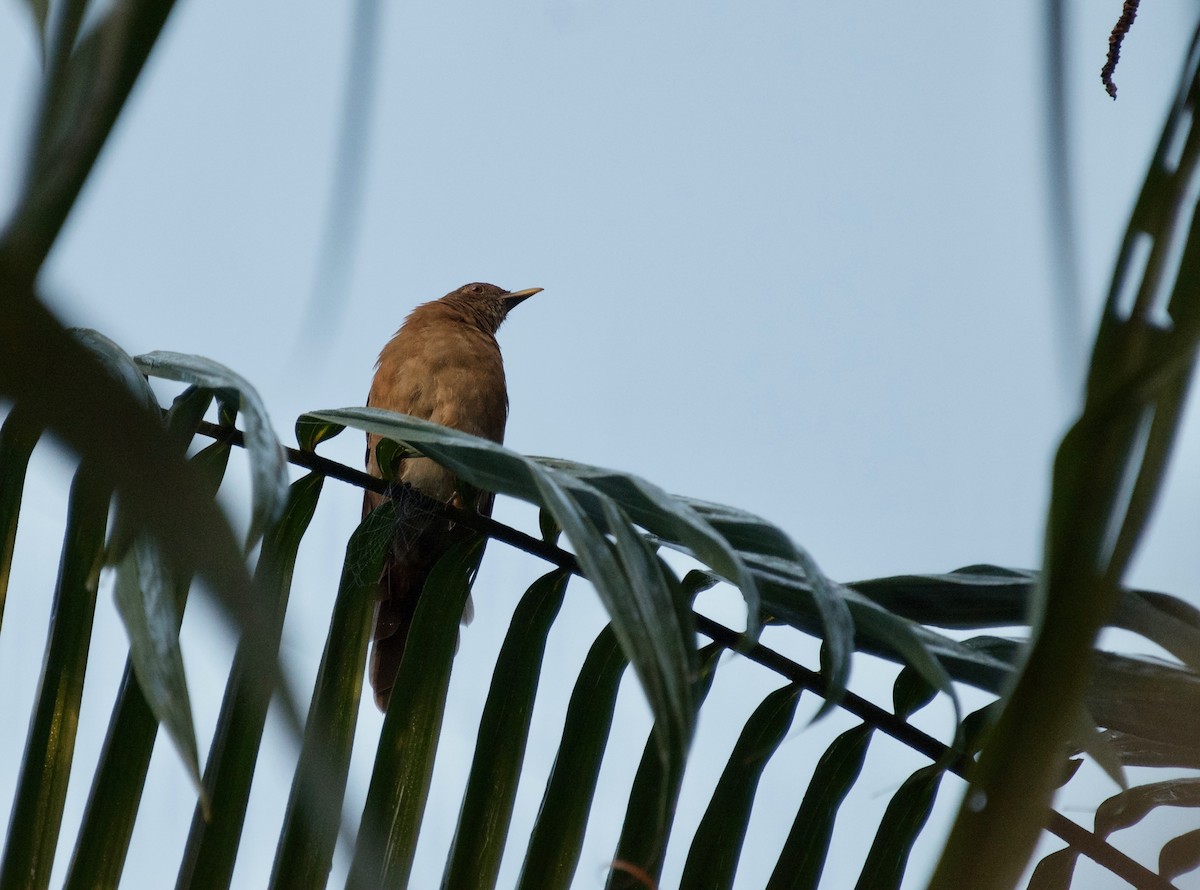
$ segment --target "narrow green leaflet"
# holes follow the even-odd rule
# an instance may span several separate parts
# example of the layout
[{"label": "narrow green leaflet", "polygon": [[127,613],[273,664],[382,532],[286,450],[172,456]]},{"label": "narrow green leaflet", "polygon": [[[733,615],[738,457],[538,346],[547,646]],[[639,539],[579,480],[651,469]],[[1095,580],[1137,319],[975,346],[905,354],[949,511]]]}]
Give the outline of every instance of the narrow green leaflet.
[{"label": "narrow green leaflet", "polygon": [[[1180,336],[1172,346],[1177,350],[1187,341],[1192,341],[1184,349],[1192,354],[1187,365],[1158,387],[1146,407],[1152,407],[1152,418],[1138,460],[1137,473],[1125,507],[1120,530],[1109,557],[1110,566],[1119,567],[1115,573],[1118,577],[1128,565],[1149,522],[1165,479],[1166,471],[1180,428],[1183,411],[1195,366],[1197,331],[1195,326],[1200,305],[1195,299],[1194,290],[1200,266],[1200,243],[1192,236],[1180,258],[1178,274],[1167,309]],[[1163,256],[1163,238],[1153,251]],[[1168,354],[1173,350],[1163,341],[1162,355]],[[1196,146],[1194,140],[1188,155],[1196,158]]]},{"label": "narrow green leaflet", "polygon": [[1106,838],[1114,832],[1135,825],[1156,808],[1162,806],[1200,808],[1200,778],[1180,778],[1135,787],[1108,798],[1097,808],[1095,816],[1095,833]]},{"label": "narrow green leaflet", "polygon": [[[690,682],[679,684],[670,681],[680,676],[691,679],[696,669],[694,642],[695,631],[690,621],[690,610],[678,608],[684,595],[678,580],[641,535],[637,534],[620,508],[606,500],[603,505],[606,523],[615,539],[615,549],[624,574],[635,595],[622,601],[638,610],[632,621],[617,626],[618,634],[629,627],[670,628],[673,632],[657,639],[648,634],[641,639],[622,642],[627,651],[640,651],[640,646],[653,651],[657,664],[652,672],[639,674],[643,687],[649,690],[656,684],[661,683],[649,696],[652,701],[663,702],[671,715],[682,714],[685,718],[662,727],[661,754],[665,763],[675,759],[681,766],[694,731],[695,715]],[[668,593],[665,598],[657,593],[665,589]],[[635,668],[641,668],[640,662],[634,661]]]},{"label": "narrow green leaflet", "polygon": [[176,611],[176,589],[153,540],[140,534],[128,550],[117,568],[115,591],[117,605],[130,637],[130,656],[141,690],[152,711],[167,728],[195,784],[200,787],[199,759],[191,708],[178,636],[181,615]]},{"label": "narrow green leaflet", "polygon": [[693,839],[682,875],[681,886],[691,889],[732,887],[759,780],[766,765],[786,736],[800,699],[800,686],[788,685],[769,694],[750,716],[731,754]]},{"label": "narrow green leaflet", "polygon": [[[939,690],[950,692],[945,681],[945,675],[993,693],[1000,691],[1012,670],[1014,653],[1007,650],[1003,658],[990,651],[981,651],[889,612],[852,589],[844,586],[843,595],[856,621],[854,649],[899,663],[912,665],[926,681]],[[808,584],[793,569],[777,561],[758,562],[763,558],[753,556],[766,611],[790,626],[815,635],[820,635],[821,625],[808,599]]]},{"label": "narrow green leaflet", "polygon": [[1142,738],[1136,735],[1116,730],[1106,730],[1103,734],[1107,742],[1113,749],[1123,764],[1130,767],[1141,766],[1160,768],[1173,768],[1200,769],[1200,745],[1193,743],[1188,745],[1174,744],[1153,739]]},{"label": "narrow green leaflet", "polygon": [[298,444],[303,451],[315,451],[319,444],[336,436],[346,428],[341,424],[319,420],[309,415],[300,415],[295,424],[295,433]]},{"label": "narrow green leaflet", "polygon": [[552,545],[557,545],[561,530],[554,518],[544,507],[539,510],[539,531],[543,540]]},{"label": "narrow green leaflet", "polygon": [[943,574],[900,575],[854,582],[847,585],[889,611],[923,624],[949,628],[966,629],[1022,625],[1028,623],[1030,603],[1037,580],[1037,572],[987,565],[972,565]]},{"label": "narrow green leaflet", "polygon": [[[130,660],[128,660],[94,778],[64,886],[65,890],[92,890],[97,887],[116,887],[120,881],[160,721],[147,704]],[[191,462],[199,471],[211,496],[215,496],[226,468],[230,450],[229,443],[217,441],[197,453]],[[177,577],[175,615],[181,615],[190,582],[189,577]]]},{"label": "narrow green leaflet", "polygon": [[1050,853],[1040,861],[1033,872],[1026,890],[1070,890],[1076,864],[1080,853],[1073,848],[1069,847]]},{"label": "narrow green leaflet", "polygon": [[1128,790],[1129,784],[1119,757],[1096,726],[1085,705],[1081,703],[1078,708],[1075,728],[1071,738],[1072,745],[1077,746],[1085,753],[1123,790]]},{"label": "narrow green leaflet", "polygon": [[144,404],[152,409],[159,410],[158,402],[134,359],[111,339],[97,331],[85,328],[73,328],[69,331],[79,342],[93,352],[101,361],[114,379],[122,383]]},{"label": "narrow green leaflet", "polygon": [[158,721],[141,694],[131,661],[127,661],[118,694],[118,701],[104,741],[100,762],[93,779],[87,805],[63,886],[64,890],[91,890],[98,887],[118,887],[124,868],[158,728]]},{"label": "narrow green leaflet", "polygon": [[[122,385],[144,406],[157,415],[161,415],[162,410],[147,380],[132,357],[108,337],[92,329],[82,328],[71,328],[71,335],[99,359],[109,376]],[[109,535],[107,562],[115,565],[123,557],[137,530],[132,522],[125,517],[125,511],[118,509],[114,526]]]},{"label": "narrow green leaflet", "polygon": [[796,546],[782,530],[758,516],[738,508],[709,502],[694,498],[682,498],[695,512],[716,529],[739,552],[776,556],[785,559],[790,559],[796,553]]},{"label": "narrow green leaflet", "polygon": [[1074,757],[1069,759],[1065,765],[1062,777],[1058,787],[1063,787],[1069,783],[1077,774],[1083,763],[1083,757]]},{"label": "narrow green leaflet", "polygon": [[539,468],[534,478],[546,506],[554,515],[575,546],[578,560],[586,577],[593,583],[612,619],[611,628],[634,667],[652,709],[665,728],[661,739],[663,759],[685,758],[694,716],[688,705],[689,674],[686,668],[670,672],[667,665],[681,663],[674,655],[683,650],[683,663],[688,664],[687,650],[690,640],[684,640],[674,605],[674,592],[661,576],[642,574],[635,578],[626,573],[637,568],[639,555],[613,548],[586,512],[578,509],[564,488],[549,474]]},{"label": "narrow green leaflet", "polygon": [[[909,664],[928,682],[951,697],[957,709],[957,696],[945,668],[929,644],[934,641],[948,649],[955,649],[955,642],[891,613],[851,588],[829,581],[837,589],[839,599],[852,617],[853,647]],[[827,625],[814,613],[813,586],[810,574],[800,565],[771,555],[757,554],[745,556],[762,590],[765,611],[796,628],[819,635]],[[961,652],[964,657],[980,662],[984,660]],[[1002,665],[1002,673],[1006,673],[1009,667]]]},{"label": "narrow green leaflet", "polygon": [[812,890],[818,886],[827,856],[837,814],[841,804],[861,772],[874,727],[862,724],[839,735],[824,753],[817,764],[775,868],[767,885],[768,890]]},{"label": "narrow green leaflet", "polygon": [[956,724],[962,717],[957,693],[945,668],[922,638],[929,632],[877,606],[854,592],[847,589],[845,596],[856,625],[864,635],[871,635],[893,650],[929,684],[949,696],[954,706]]},{"label": "narrow green leaflet", "polygon": [[250,461],[253,500],[252,519],[247,538],[247,550],[255,543],[269,524],[278,518],[286,503],[288,482],[285,453],[272,428],[265,406],[257,392],[243,377],[218,362],[199,356],[157,350],[134,359],[143,372],[153,376],[195,384],[214,390],[232,390],[237,392],[245,426],[244,435]]},{"label": "narrow green leaflet", "polygon": [[1123,656],[1107,652],[1097,652],[1094,657],[1093,677],[1087,700],[1088,709],[1096,724],[1106,729],[1123,731],[1148,739],[1195,748],[1200,737],[1200,677],[1193,671],[1146,657]]},{"label": "narrow green leaflet", "polygon": [[[1039,573],[1031,570],[1018,570],[989,565],[972,565],[944,574],[895,576],[851,583],[846,585],[892,613],[925,625],[961,629],[1015,626],[1027,624]],[[1135,632],[1156,643],[1192,667],[1200,667],[1200,610],[1183,600],[1166,594],[1140,590],[1124,590],[1111,620],[1111,625]]]},{"label": "narrow green leaflet", "polygon": [[[394,481],[399,471],[401,462],[405,457],[413,455],[413,451],[389,439],[380,438],[375,447],[375,454],[376,464],[383,479]],[[463,503],[470,503],[474,502],[473,498],[463,492]]]},{"label": "narrow green leaflet", "polygon": [[893,711],[899,717],[904,720],[931,702],[936,695],[937,690],[916,671],[910,667],[905,667],[897,676],[893,686]]},{"label": "narrow green leaflet", "polygon": [[298,546],[314,514],[324,477],[310,474],[292,483],[284,512],[264,538],[254,582],[263,602],[272,604],[272,612],[264,625],[269,628],[252,646],[244,636],[238,643],[204,776],[204,786],[211,802],[209,814],[196,807],[177,882],[177,890],[223,890],[229,886],[245,817],[247,803],[265,721],[274,686],[275,669],[264,669],[264,665],[275,665]]},{"label": "narrow green leaflet", "polygon": [[1134,591],[1127,592],[1118,605],[1113,624],[1133,631],[1156,643],[1195,670],[1200,670],[1200,612],[1189,604],[1163,594],[1150,594]]},{"label": "narrow green leaflet", "polygon": [[167,412],[166,422],[173,439],[177,442],[180,450],[186,453],[187,448],[195,437],[198,428],[213,401],[214,391],[197,386],[189,386],[173,400],[171,408]]},{"label": "narrow green leaflet", "polygon": [[293,781],[277,849],[270,886],[274,890],[320,890],[326,886],[337,839],[359,707],[377,585],[383,562],[395,532],[395,505],[390,499],[366,517],[353,533],[347,545],[338,593],[307,719],[302,747]]},{"label": "narrow green leaflet", "polygon": [[1188,602],[1172,595],[1144,590],[1136,590],[1138,597],[1156,610],[1193,628],[1200,628],[1200,610]]},{"label": "narrow green leaflet", "polygon": [[518,604],[499,655],[480,722],[474,757],[442,883],[444,889],[468,887],[478,890],[495,887],[511,819],[547,637],[562,604],[569,574],[557,569],[535,581]]},{"label": "narrow green leaflet", "polygon": [[[1169,757],[1174,750],[1186,763],[1200,756],[1200,748],[1196,741],[1200,736],[1200,676],[1190,669],[1145,656],[1129,656],[1098,650],[1093,656],[1093,674],[1086,698],[1087,709],[1096,725],[1143,741],[1129,743],[1131,751],[1143,750],[1153,758],[1152,750]],[[967,645],[994,658],[1012,661],[1020,655],[1020,644],[1015,641],[993,637],[980,637],[967,641]],[[1123,762],[1126,756],[1119,745],[1116,749]],[[1111,732],[1105,736],[1111,740]]]},{"label": "narrow green leaflet", "polygon": [[2,619],[10,574],[27,467],[33,448],[40,436],[40,430],[26,422],[20,410],[14,410],[9,413],[0,429],[0,619]]},{"label": "narrow green leaflet", "polygon": [[1166,880],[1172,880],[1181,875],[1193,871],[1200,866],[1200,829],[1187,832],[1168,841],[1160,851],[1159,862],[1159,872]]},{"label": "narrow green leaflet", "polygon": [[[124,511],[118,511],[117,527],[109,539],[109,560],[118,560],[115,591],[116,603],[130,640],[130,656],[140,689],[151,710],[165,727],[176,746],[195,785],[200,788],[199,758],[191,706],[178,637],[181,620],[179,582],[174,579],[153,538],[145,533],[137,533]],[[175,399],[166,417],[168,430],[182,453],[186,449],[212,400],[211,391],[190,387]],[[214,495],[225,466],[228,448],[219,460],[220,474],[214,474],[212,491]],[[131,359],[122,360],[132,375],[145,382]],[[201,803],[208,805],[201,788]],[[207,461],[199,461],[196,466],[204,466]]]},{"label": "narrow green leaflet", "polygon": [[[782,530],[758,516],[736,508],[692,499],[681,498],[707,523],[711,525],[737,552],[742,562],[750,566],[750,554],[754,554],[758,560],[786,564],[791,574],[802,579],[808,602],[815,608],[819,621],[817,632],[824,644],[821,651],[822,671],[829,683],[830,695],[822,709],[821,715],[841,696],[849,677],[855,628],[853,619],[844,599],[842,586],[827,577],[807,551],[795,544]],[[760,586],[759,572],[750,571],[756,588]],[[741,586],[744,582],[726,574],[732,582]],[[766,603],[760,588],[759,605]]]},{"label": "narrow green leaflet", "polygon": [[944,770],[935,764],[918,770],[910,776],[892,798],[884,814],[856,886],[856,890],[897,890],[900,886],[913,845],[929,817]]},{"label": "narrow green leaflet", "polygon": [[964,754],[972,755],[980,749],[986,739],[987,732],[994,723],[1000,708],[1000,701],[994,701],[967,714],[962,720],[959,726],[956,744]]},{"label": "narrow green leaflet", "polygon": [[30,725],[0,870],[0,886],[43,890],[48,886],[58,839],[74,749],[111,494],[109,483],[85,465],[77,472],[72,488],[46,655],[42,669],[35,709]]},{"label": "narrow green leaflet", "polygon": [[452,547],[437,563],[424,588],[437,594],[420,596],[382,730],[346,890],[373,890],[380,887],[403,887],[407,885],[429,789],[460,622],[485,539],[475,536]]},{"label": "narrow green leaflet", "polygon": [[[660,878],[684,773],[684,764],[672,764],[668,769],[660,756],[654,728],[647,742],[630,793],[629,800],[606,890],[645,890],[644,875],[657,882]],[[712,685],[720,655],[725,651],[714,643],[701,650],[699,674],[693,689],[694,706],[699,710]]]},{"label": "narrow green leaflet", "polygon": [[758,591],[752,577],[736,551],[726,539],[682,498],[672,496],[653,484],[636,476],[564,460],[536,457],[537,463],[580,481],[589,489],[603,493],[613,500],[632,521],[664,541],[680,545],[719,574],[730,579],[742,590],[747,602],[748,635],[756,638],[760,627]]},{"label": "narrow green leaflet", "polygon": [[611,623],[596,639],[589,651],[570,698],[559,749],[547,784],[517,885],[518,890],[566,890],[571,884],[577,865],[601,763],[608,739],[621,678],[627,663]]}]

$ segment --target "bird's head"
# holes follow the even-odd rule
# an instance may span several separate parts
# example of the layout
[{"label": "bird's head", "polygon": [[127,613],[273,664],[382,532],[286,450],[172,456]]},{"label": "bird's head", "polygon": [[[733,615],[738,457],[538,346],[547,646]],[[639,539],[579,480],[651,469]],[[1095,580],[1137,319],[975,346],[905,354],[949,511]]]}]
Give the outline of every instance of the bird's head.
[{"label": "bird's head", "polygon": [[495,333],[511,309],[529,297],[541,292],[542,288],[532,288],[516,291],[507,291],[493,284],[476,282],[465,285],[443,297],[441,301],[451,304],[469,314],[474,319],[478,319],[479,326],[491,333]]}]

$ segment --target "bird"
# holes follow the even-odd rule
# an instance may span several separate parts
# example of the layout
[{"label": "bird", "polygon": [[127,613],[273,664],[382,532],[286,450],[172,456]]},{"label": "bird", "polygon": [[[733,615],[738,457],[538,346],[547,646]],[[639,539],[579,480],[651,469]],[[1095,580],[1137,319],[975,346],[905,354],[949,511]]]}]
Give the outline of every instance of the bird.
[{"label": "bird", "polygon": [[[502,444],[508,413],[507,386],[496,333],[511,309],[543,288],[508,291],[488,282],[466,284],[436,300],[416,306],[380,353],[369,393],[367,406],[404,413]],[[495,495],[462,486],[453,473],[425,457],[401,456],[391,489],[397,508],[396,529],[381,572],[374,617],[369,675],[377,707],[386,712],[418,601],[429,573],[442,555],[467,532],[419,505],[422,498],[403,497],[413,490],[434,501],[490,515]],[[366,469],[371,476],[384,477],[377,458],[378,435],[367,435]],[[389,496],[366,491],[363,506],[364,518]],[[470,621],[471,604],[468,600],[463,622]]]}]

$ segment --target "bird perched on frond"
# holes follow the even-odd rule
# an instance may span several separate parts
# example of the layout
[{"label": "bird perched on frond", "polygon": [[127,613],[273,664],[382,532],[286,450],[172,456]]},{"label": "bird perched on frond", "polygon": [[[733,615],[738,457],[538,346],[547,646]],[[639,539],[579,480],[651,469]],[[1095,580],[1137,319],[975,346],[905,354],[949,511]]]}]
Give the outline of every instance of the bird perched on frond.
[{"label": "bird perched on frond", "polygon": [[[501,353],[495,335],[510,310],[542,288],[508,292],[493,284],[471,283],[415,309],[380,353],[367,405],[421,418],[501,443],[503,439],[509,408]],[[468,532],[404,502],[405,486],[411,486],[427,498],[490,515],[494,495],[462,487],[454,474],[427,458],[402,457],[395,478],[399,486],[397,529],[380,577],[369,674],[378,707],[385,711],[396,678],[416,604],[432,568],[453,543]],[[377,461],[378,436],[368,434],[367,473],[383,476]],[[381,503],[386,496],[366,491],[364,499],[364,516]]]}]

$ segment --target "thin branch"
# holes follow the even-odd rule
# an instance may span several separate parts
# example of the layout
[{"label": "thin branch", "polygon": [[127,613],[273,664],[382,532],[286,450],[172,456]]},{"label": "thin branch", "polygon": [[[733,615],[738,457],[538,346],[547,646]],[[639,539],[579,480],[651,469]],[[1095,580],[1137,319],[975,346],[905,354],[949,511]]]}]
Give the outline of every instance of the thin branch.
[{"label": "thin branch", "polygon": [[[1045,829],[1133,886],[1150,890],[1176,890],[1175,885],[1138,863],[1097,835],[1052,809]],[[822,675],[759,643],[748,644],[743,634],[698,613],[693,613],[698,631],[723,648],[743,656],[823,698],[829,699],[828,683]],[[440,510],[449,519],[584,578],[575,555],[541,539],[474,512],[458,509],[430,499],[430,508]],[[847,690],[837,702],[838,706],[933,761],[944,761],[951,752],[948,746],[872,702]],[[390,485],[387,481],[307,451],[286,448],[288,463],[378,493],[386,493]],[[202,421],[198,433],[245,448],[242,433],[237,429]],[[949,759],[947,769],[964,779],[975,761],[961,753]]]},{"label": "thin branch", "polygon": [[1139,0],[1125,0],[1121,15],[1111,31],[1109,39],[1109,47],[1106,60],[1101,72],[1101,80],[1108,94],[1115,100],[1117,96],[1117,87],[1113,79],[1124,39],[1131,27],[1138,11]]}]

